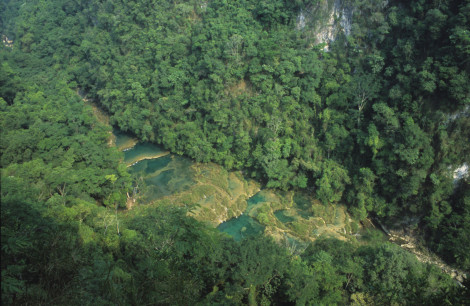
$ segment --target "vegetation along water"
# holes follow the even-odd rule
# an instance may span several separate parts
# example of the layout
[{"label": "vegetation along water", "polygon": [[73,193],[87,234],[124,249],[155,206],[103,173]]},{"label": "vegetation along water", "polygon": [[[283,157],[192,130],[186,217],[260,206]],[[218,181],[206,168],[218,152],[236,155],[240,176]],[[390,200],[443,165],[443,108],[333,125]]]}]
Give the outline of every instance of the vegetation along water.
[{"label": "vegetation along water", "polygon": [[0,2],[1,254],[2,305],[325,305],[470,305],[470,180],[470,0],[410,0],[173,0],[4,0]]}]

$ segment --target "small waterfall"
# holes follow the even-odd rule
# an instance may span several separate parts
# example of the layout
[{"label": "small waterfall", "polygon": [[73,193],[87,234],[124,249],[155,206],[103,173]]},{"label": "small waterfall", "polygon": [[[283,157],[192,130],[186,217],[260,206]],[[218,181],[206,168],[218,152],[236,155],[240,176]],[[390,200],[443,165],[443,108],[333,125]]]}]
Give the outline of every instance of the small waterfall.
[{"label": "small waterfall", "polygon": [[300,30],[304,29],[306,25],[306,21],[304,12],[301,9],[300,13],[297,18],[296,28],[299,30]]},{"label": "small waterfall", "polygon": [[465,163],[453,171],[453,175],[454,183],[458,182],[460,180],[468,177],[469,175],[469,167],[467,163]]}]

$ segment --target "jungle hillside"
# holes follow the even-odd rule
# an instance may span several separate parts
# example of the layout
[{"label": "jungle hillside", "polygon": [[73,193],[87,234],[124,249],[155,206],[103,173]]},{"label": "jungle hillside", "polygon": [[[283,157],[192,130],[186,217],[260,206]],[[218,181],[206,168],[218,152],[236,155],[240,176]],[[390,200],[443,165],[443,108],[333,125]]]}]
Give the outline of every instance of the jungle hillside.
[{"label": "jungle hillside", "polygon": [[[451,305],[470,304],[470,71],[470,0],[136,0],[3,0],[0,5],[1,300],[4,305]],[[264,234],[237,240],[218,230],[212,223],[192,217],[199,209],[189,188],[184,195],[149,204],[137,201],[131,208],[128,202],[144,187],[140,176],[125,161],[126,152],[113,141],[115,130],[161,148],[153,157],[178,156],[218,171],[210,183],[215,186],[223,174],[241,186],[251,180],[265,189],[285,195],[302,194],[316,200],[305,208],[308,220],[318,211],[326,213],[341,205],[357,226],[342,240],[323,235],[280,241]],[[415,255],[388,241],[379,229],[401,228],[414,233],[422,246],[454,268],[468,273],[459,282],[433,265],[418,261]],[[265,215],[276,209],[267,205]],[[377,229],[366,228],[372,222]]]}]

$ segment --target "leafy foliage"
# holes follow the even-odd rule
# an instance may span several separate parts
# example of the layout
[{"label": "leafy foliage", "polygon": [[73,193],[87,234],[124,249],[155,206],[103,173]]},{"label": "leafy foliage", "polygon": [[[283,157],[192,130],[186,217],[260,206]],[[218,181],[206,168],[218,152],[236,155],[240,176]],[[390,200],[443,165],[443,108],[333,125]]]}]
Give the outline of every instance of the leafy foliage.
[{"label": "leafy foliage", "polygon": [[110,113],[112,124],[145,140],[163,144],[168,150],[203,162],[214,161],[230,169],[240,169],[274,189],[306,188],[326,205],[344,200],[358,220],[370,215],[387,220],[407,214],[419,216],[433,248],[464,269],[469,269],[468,178],[453,184],[451,169],[470,162],[470,120],[469,1],[372,1],[341,1],[339,5],[352,11],[351,35],[338,35],[325,52],[312,29],[298,30],[295,23],[299,11],[311,12],[322,9],[321,1],[192,0],[188,1],[147,0],[129,1],[7,1],[0,8],[2,34],[13,40],[13,45],[0,45],[0,103],[2,187],[2,299],[11,304],[184,304],[297,303],[301,304],[388,303],[464,303],[461,294],[447,278],[390,245],[361,246],[335,241],[319,241],[298,257],[264,238],[236,243],[184,216],[186,212],[170,207],[140,207],[124,215],[121,211],[132,181],[116,149],[107,146],[110,129],[95,120],[92,108],[75,93],[79,89]]}]

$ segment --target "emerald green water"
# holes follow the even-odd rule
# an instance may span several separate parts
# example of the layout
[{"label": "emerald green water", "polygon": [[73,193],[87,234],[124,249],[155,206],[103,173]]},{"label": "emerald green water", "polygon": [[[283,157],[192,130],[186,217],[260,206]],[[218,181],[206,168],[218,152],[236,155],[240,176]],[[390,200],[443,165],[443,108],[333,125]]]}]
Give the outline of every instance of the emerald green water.
[{"label": "emerald green water", "polygon": [[[136,139],[130,135],[114,130],[115,144],[120,150],[124,150],[124,163],[128,165],[128,171],[139,179],[139,203],[153,203],[166,197],[175,195],[166,199],[172,201],[177,205],[193,202],[203,206],[208,212],[202,211],[201,216],[211,218],[211,222],[216,222],[225,216],[234,216],[234,211],[226,212],[232,207],[227,205],[223,211],[225,203],[231,201],[218,196],[216,189],[225,188],[228,196],[238,200],[238,196],[248,194],[247,190],[251,193],[255,189],[247,189],[246,181],[235,173],[228,173],[223,171],[215,177],[211,167],[201,167],[197,165],[190,159],[168,153],[160,146],[146,142],[136,143]],[[326,222],[339,226],[339,221],[344,219],[338,212],[332,211],[330,220],[325,221],[320,218],[320,224],[312,224],[311,218],[312,212],[323,218],[323,210],[318,209],[314,211],[315,204],[311,197],[304,193],[295,193],[293,197],[293,205],[289,205],[289,210],[285,210],[286,203],[282,202],[285,195],[280,195],[268,190],[263,190],[246,200],[247,206],[242,215],[222,223],[217,227],[220,231],[228,234],[238,241],[251,236],[263,235],[265,227],[250,216],[258,216],[262,212],[269,211],[268,217],[270,222],[277,223],[274,217],[283,223],[288,223],[284,229],[290,231],[284,238],[287,248],[297,247],[302,240],[297,241],[294,237],[298,232],[307,228],[315,229],[320,234]],[[220,178],[227,181],[220,182],[220,185],[211,181],[207,182],[201,180],[205,175],[216,181]],[[295,221],[299,221],[299,229],[291,227]],[[195,194],[181,193],[190,190],[194,187]],[[216,211],[214,202],[219,206]],[[236,203],[237,207],[245,203]],[[304,232],[299,232],[302,237],[304,236]],[[236,213],[241,212],[238,207]]]},{"label": "emerald green water", "polygon": [[247,207],[245,211],[245,214],[235,218],[233,218],[221,224],[217,227],[219,230],[228,234],[238,241],[244,238],[264,233],[264,227],[248,215],[249,211],[257,204],[266,201],[265,196],[261,193],[263,192],[259,192],[247,200]]},{"label": "emerald green water", "polygon": [[151,158],[151,156],[154,156],[166,152],[162,148],[154,144],[150,143],[139,143],[130,149],[125,151],[124,154],[124,162],[128,164],[132,164],[142,159],[147,158]]},{"label": "emerald green water", "polygon": [[295,220],[295,218],[294,218],[285,214],[285,210],[279,210],[274,212],[275,217],[280,221],[284,223],[291,222]]},{"label": "emerald green water", "polygon": [[192,164],[192,161],[186,158],[172,155],[167,155],[162,157],[148,160],[143,160],[130,167],[130,173],[135,174],[140,174],[144,181],[146,188],[146,200],[151,202],[170,195],[187,190],[196,183],[193,179],[193,172],[190,168]]},{"label": "emerald green water", "polygon": [[255,205],[261,202],[267,201],[266,200],[266,199],[262,192],[259,192],[247,200],[248,208],[247,206],[247,211]]},{"label": "emerald green water", "polygon": [[120,149],[124,148],[130,144],[131,143],[133,143],[135,138],[134,137],[130,135],[119,131],[118,129],[114,128],[113,129],[113,133],[115,136],[115,144],[118,149]]},{"label": "emerald green water", "polygon": [[[186,158],[169,154],[156,158],[152,158],[161,154],[165,153],[165,150],[155,144],[145,142],[139,143],[129,149],[124,151],[124,163],[133,165],[129,169],[130,174],[140,175],[144,181],[145,195],[143,202],[151,202],[170,195],[187,190],[195,183],[193,179],[193,172],[190,167],[194,163]],[[126,134],[114,131],[116,138],[116,146],[125,145],[131,142],[133,138]]]},{"label": "emerald green water", "polygon": [[242,215],[237,218],[233,218],[221,224],[217,227],[219,230],[228,234],[233,237],[236,241],[240,241],[244,238],[261,234],[264,232],[264,227],[258,223],[252,218],[247,215]]},{"label": "emerald green water", "polygon": [[310,211],[309,213],[312,204],[309,198],[302,194],[295,194],[293,198],[295,206],[298,210],[299,215],[307,220],[311,214]]},{"label": "emerald green water", "polygon": [[144,160],[140,161],[128,169],[131,173],[135,173],[142,172],[148,175],[149,175],[158,171],[166,167],[172,161],[172,157],[171,155],[167,155],[162,157],[154,159]]},{"label": "emerald green water", "polygon": [[[156,201],[188,190],[196,184],[196,174],[193,168],[194,162],[190,159],[175,155],[169,154],[159,146],[149,143],[138,143],[131,147],[135,142],[134,138],[122,133],[116,133],[116,145],[130,148],[124,151],[124,163],[131,165],[128,169],[130,173],[141,178],[143,182],[138,186],[141,192],[140,203],[152,203]],[[224,222],[217,227],[220,231],[228,234],[238,241],[251,236],[263,235],[265,227],[249,215],[256,215],[258,210],[267,207],[279,200],[269,191],[260,191],[247,200],[247,207],[242,215]],[[305,219],[311,215],[312,203],[310,198],[302,194],[295,194],[293,209]],[[230,193],[238,194],[244,187],[240,180],[228,178],[228,188]],[[286,210],[280,210],[274,211],[274,216],[283,223],[295,222],[295,217],[288,215]],[[209,202],[216,201],[213,195],[204,196],[204,200]],[[296,241],[291,241],[291,237],[285,241],[289,245],[294,245]]]}]

